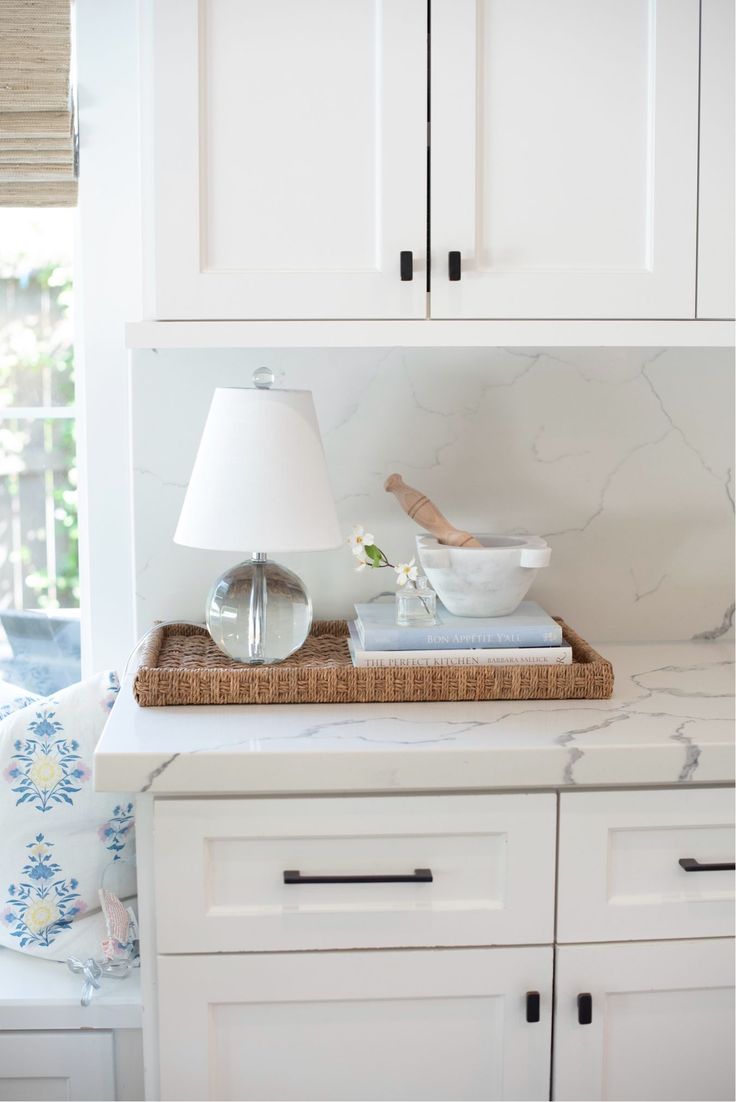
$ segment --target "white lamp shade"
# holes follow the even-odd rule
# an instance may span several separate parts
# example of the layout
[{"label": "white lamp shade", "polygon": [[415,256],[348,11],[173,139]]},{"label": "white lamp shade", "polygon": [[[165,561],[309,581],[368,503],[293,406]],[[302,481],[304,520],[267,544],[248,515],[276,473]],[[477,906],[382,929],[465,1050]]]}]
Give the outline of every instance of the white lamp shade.
[{"label": "white lamp shade", "polygon": [[219,388],[214,393],[175,534],[175,542],[193,547],[244,552],[252,551],[277,552],[320,550],[338,546],[342,541],[311,393],[307,391]]}]

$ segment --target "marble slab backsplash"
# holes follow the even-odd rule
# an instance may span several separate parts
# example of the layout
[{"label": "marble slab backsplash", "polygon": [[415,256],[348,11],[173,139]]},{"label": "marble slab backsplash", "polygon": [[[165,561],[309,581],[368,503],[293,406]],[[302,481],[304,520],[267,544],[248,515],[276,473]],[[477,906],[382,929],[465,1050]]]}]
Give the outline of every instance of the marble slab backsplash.
[{"label": "marble slab backsplash", "polygon": [[[354,522],[366,525],[389,556],[404,560],[413,554],[416,528],[381,485],[392,470],[428,494],[455,524],[468,530],[543,534],[553,548],[551,566],[539,574],[530,595],[593,641],[674,640],[721,637],[732,631],[734,503],[733,470],[734,357],[729,349],[388,349],[136,351],[132,357],[132,452],[138,630],[142,633],[156,619],[202,619],[208,585],[234,559],[231,553],[206,552],[174,545],[172,537],[213,388],[250,385],[252,371],[265,363],[277,372],[279,385],[313,390],[338,510],[347,537]],[[320,619],[349,615],[353,603],[395,588],[389,571],[356,571],[346,548],[329,552],[277,556],[305,579]]]}]

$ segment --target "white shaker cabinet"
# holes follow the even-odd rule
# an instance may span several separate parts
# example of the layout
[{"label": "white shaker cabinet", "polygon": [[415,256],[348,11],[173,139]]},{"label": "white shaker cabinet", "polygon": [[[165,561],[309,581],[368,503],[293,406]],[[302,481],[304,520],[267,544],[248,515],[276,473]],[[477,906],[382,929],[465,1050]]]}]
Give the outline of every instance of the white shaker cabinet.
[{"label": "white shaker cabinet", "polygon": [[[155,799],[145,846],[152,866],[144,881],[156,895],[147,905],[157,963],[158,1049],[161,1099],[423,1099],[547,1099],[554,999],[554,1099],[711,1100],[731,1097],[733,1036],[733,793],[731,788],[667,790],[288,797]],[[552,921],[556,886],[557,932]]]},{"label": "white shaker cabinet", "polygon": [[81,1006],[82,976],[70,973],[64,963],[40,958],[6,948],[0,948],[0,1102],[115,1102],[126,1102],[143,1098],[142,1018],[139,970],[122,980],[105,979],[88,1006]]},{"label": "white shaker cabinet", "polygon": [[87,1032],[57,1031],[25,1031],[0,1033],[0,1102],[65,1102],[71,1098],[79,1102],[103,1102],[116,1099],[115,1085],[113,1033],[108,1031],[91,1030]]},{"label": "white shaker cabinet", "polygon": [[[432,0],[432,316],[440,318],[577,318],[694,318],[698,132],[699,0]],[[454,253],[459,265],[454,272],[448,259]]]},{"label": "white shaker cabinet", "polygon": [[155,314],[164,319],[421,318],[426,315],[426,170],[427,0],[152,0],[153,200]]},{"label": "white shaker cabinet", "polygon": [[[418,319],[692,319],[707,318],[729,315],[728,225],[733,192],[729,182],[729,13],[727,0],[703,0],[702,96],[699,0],[432,0],[377,0],[145,0],[144,55],[152,103],[143,161],[152,209],[148,272],[153,316],[161,320]],[[702,150],[698,273],[698,128]]]},{"label": "white shaker cabinet", "polygon": [[555,1041],[553,1097],[558,1101],[608,1099],[656,1102],[712,1102],[734,1098],[733,1044],[734,1032],[734,943],[732,938],[695,940],[563,946],[556,953]]},{"label": "white shaker cabinet", "polygon": [[552,947],[218,956],[161,957],[159,961],[160,1019],[160,1057],[164,1070],[161,1099],[279,1100],[448,1100],[544,1099],[549,1093],[552,969]]},{"label": "white shaker cabinet", "polygon": [[[732,1097],[733,1024],[731,1007],[734,881],[733,756],[729,730],[731,654],[727,644],[610,646],[618,686],[612,701],[484,702],[423,705],[320,705],[139,708],[128,678],[96,750],[95,769],[100,791],[137,791],[138,874],[147,1099],[381,1100],[549,1099],[560,1099],[718,1099]],[[643,694],[639,670],[679,671],[661,698]],[[572,731],[585,786],[570,777],[570,742],[559,731]],[[625,732],[605,722],[633,700]],[[589,1011],[590,1023],[579,1021],[578,994]],[[687,720],[687,745],[671,736]],[[691,774],[694,748],[700,784]]]}]

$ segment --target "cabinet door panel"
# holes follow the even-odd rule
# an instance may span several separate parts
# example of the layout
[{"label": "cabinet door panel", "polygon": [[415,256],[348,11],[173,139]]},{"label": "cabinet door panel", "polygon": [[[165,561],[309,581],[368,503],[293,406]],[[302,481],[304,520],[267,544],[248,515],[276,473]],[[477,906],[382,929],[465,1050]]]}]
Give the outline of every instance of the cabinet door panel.
[{"label": "cabinet door panel", "polygon": [[[539,948],[289,954],[159,958],[161,1084],[163,1099],[271,1099],[326,1100],[540,1099],[548,1096],[552,965],[552,947]],[[526,1022],[526,991],[540,992],[540,1022]]]},{"label": "cabinet door panel", "polygon": [[[425,316],[426,162],[426,0],[234,0],[154,0],[154,109],[156,315],[161,318],[288,318],[421,317]],[[400,251],[414,252],[414,280],[400,280]]]},{"label": "cabinet door panel", "polygon": [[736,122],[734,107],[734,7],[732,0],[703,0],[702,11],[700,130],[699,228],[698,243],[698,318],[734,317],[734,133]]},{"label": "cabinet door panel", "polygon": [[21,1031],[0,1033],[0,1101],[21,1102],[25,1100],[44,1102],[73,1099],[79,1102],[111,1100],[115,1098],[113,1040],[111,1031],[30,1032]]},{"label": "cabinet door panel", "polygon": [[[608,1099],[657,1102],[711,1102],[734,1097],[734,1003],[733,999],[734,939],[715,939],[696,941],[566,946],[557,949],[555,1012],[554,1098],[560,1100]],[[577,995],[588,992],[592,998],[592,1021],[587,1025],[578,1023]]]},{"label": "cabinet door panel", "polygon": [[[432,6],[432,316],[447,318],[690,318],[694,317],[698,98],[698,1],[694,0],[435,0]],[[451,249],[462,252],[462,279],[449,281],[446,256]]]}]

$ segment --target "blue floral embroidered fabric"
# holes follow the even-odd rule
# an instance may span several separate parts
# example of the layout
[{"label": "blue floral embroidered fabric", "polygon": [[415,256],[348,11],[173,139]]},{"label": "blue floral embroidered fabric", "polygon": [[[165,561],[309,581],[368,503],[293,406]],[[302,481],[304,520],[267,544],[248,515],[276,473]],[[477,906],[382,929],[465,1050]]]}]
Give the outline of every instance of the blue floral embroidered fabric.
[{"label": "blue floral embroidered fabric", "polygon": [[54,844],[46,839],[43,833],[39,833],[26,846],[28,857],[21,870],[23,878],[9,886],[5,909],[2,913],[2,920],[10,929],[11,936],[18,939],[19,947],[24,948],[31,943],[43,946],[51,945],[59,931],[68,928],[74,917],[87,910],[87,904],[81,899],[76,878],[65,878],[62,868],[52,855]]},{"label": "blue floral embroidered fabric", "polygon": [[63,725],[52,708],[45,707],[36,711],[34,717],[28,724],[27,738],[15,740],[11,764],[4,773],[18,797],[16,804],[29,803],[41,812],[48,812],[54,804],[64,802],[73,806],[73,797],[92,776],[90,768],[82,760],[77,739],[65,737]]},{"label": "blue floral embroidered fabric", "polygon": [[[71,955],[97,955],[104,932],[98,894],[105,868],[116,867],[114,890],[122,898],[135,894],[133,799],[94,792],[92,769],[94,750],[120,686],[115,673],[104,673],[63,690],[48,699],[18,697],[18,708],[0,720],[0,881],[0,944],[59,960]],[[78,930],[88,927],[96,931],[90,941],[80,943]],[[0,692],[0,706],[13,706],[8,694]],[[85,924],[76,922],[85,915]]]}]

